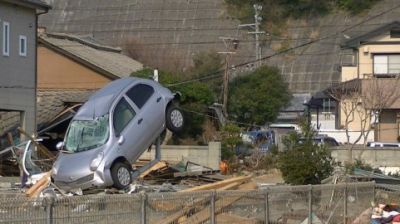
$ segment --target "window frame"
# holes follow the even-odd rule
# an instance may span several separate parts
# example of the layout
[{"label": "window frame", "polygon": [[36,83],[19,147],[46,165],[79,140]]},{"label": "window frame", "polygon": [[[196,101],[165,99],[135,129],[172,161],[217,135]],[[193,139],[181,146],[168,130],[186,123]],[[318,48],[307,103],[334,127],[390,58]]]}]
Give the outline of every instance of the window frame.
[{"label": "window frame", "polygon": [[[24,35],[19,35],[19,55],[25,57],[27,56],[27,37]],[[22,39],[24,41],[23,44],[21,43]],[[24,50],[24,52],[22,52],[22,51],[22,46]]]},{"label": "window frame", "polygon": [[3,25],[2,27],[3,29],[2,34],[3,32],[2,38],[3,36],[2,45],[3,49],[2,50],[3,56],[10,56],[10,23],[5,21],[3,21]]},{"label": "window frame", "polygon": [[[112,129],[114,133],[115,136],[117,137],[121,136],[121,135],[129,124],[134,120],[137,114],[137,110],[133,107],[129,101],[129,99],[126,99],[124,96],[120,98],[115,105],[112,112]],[[116,112],[115,114],[118,105],[121,101],[125,101],[126,104],[130,109],[134,113],[132,118],[127,122],[123,128],[119,131],[116,130],[115,125],[116,121],[115,123]]]},{"label": "window frame", "polygon": [[[380,53],[378,54],[374,54],[372,55],[373,63],[373,75],[376,76],[385,76],[396,75],[400,75],[400,68],[398,73],[391,73],[390,70],[390,65],[389,60],[390,56],[399,56],[400,58],[400,53]],[[377,73],[375,72],[376,66],[376,62],[375,64],[376,59],[374,58],[377,56],[385,56],[386,58],[386,73]]]}]

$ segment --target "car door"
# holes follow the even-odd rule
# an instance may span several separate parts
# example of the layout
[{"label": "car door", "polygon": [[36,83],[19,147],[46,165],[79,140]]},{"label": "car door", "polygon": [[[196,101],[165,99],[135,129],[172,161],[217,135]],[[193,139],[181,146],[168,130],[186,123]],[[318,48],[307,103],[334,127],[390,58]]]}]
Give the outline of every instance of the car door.
[{"label": "car door", "polygon": [[128,90],[126,94],[131,101],[138,107],[140,111],[139,114],[141,118],[145,122],[146,126],[144,126],[142,131],[146,133],[146,138],[145,136],[147,146],[149,146],[154,140],[160,134],[163,129],[163,125],[165,122],[165,106],[163,100],[161,96],[155,88],[151,85],[144,83],[139,83],[134,86]]},{"label": "car door", "polygon": [[139,109],[130,103],[128,99],[124,95],[118,102],[115,106],[112,117],[114,134],[118,141],[119,146],[118,147],[119,154],[125,156],[131,163],[135,160],[140,156],[147,146],[145,146],[145,139],[146,134],[143,130],[144,124],[144,120],[140,116]]}]

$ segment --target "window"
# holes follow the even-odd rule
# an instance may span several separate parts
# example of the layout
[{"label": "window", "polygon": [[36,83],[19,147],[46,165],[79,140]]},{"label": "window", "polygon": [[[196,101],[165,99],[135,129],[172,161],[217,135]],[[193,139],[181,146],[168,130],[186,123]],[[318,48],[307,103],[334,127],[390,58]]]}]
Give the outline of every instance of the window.
[{"label": "window", "polygon": [[136,104],[139,109],[143,107],[143,106],[152,95],[154,93],[154,89],[150,86],[143,84],[138,84],[130,89],[127,93],[127,96]]},{"label": "window", "polygon": [[26,36],[20,35],[19,38],[19,55],[22,56],[27,56],[27,40]]},{"label": "window", "polygon": [[134,117],[136,114],[135,112],[129,104],[125,99],[126,98],[122,98],[117,104],[114,111],[113,119],[113,123],[114,129],[116,133],[116,136],[119,136],[123,130]]},{"label": "window", "polygon": [[394,55],[374,55],[374,74],[378,75],[399,74],[400,74],[400,55],[392,54]]},{"label": "window", "polygon": [[3,22],[3,55],[5,56],[9,56],[10,48],[9,50],[10,44],[10,39],[9,41],[10,31],[10,24],[7,22]]},{"label": "window", "polygon": [[104,145],[107,141],[109,136],[108,115],[108,114],[90,121],[84,120],[73,120],[70,125],[67,135],[65,148],[70,152],[78,152],[85,151]]}]

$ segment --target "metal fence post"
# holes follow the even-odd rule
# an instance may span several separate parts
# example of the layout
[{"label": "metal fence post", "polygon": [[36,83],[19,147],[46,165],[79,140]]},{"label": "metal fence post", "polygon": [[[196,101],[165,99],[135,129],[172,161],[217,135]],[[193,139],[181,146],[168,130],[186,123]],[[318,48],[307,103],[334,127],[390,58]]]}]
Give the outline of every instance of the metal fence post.
[{"label": "metal fence post", "polygon": [[269,189],[267,188],[265,192],[265,196],[264,194],[265,200],[265,224],[269,224]]},{"label": "metal fence post", "polygon": [[312,200],[313,186],[311,185],[309,185],[308,198],[308,207],[309,211],[308,218],[308,224],[312,224],[312,212],[313,214],[312,207]]},{"label": "metal fence post", "polygon": [[210,220],[211,224],[215,224],[216,223],[215,218],[215,203],[216,195],[216,191],[212,191],[210,201],[211,199],[210,204]]},{"label": "metal fence post", "polygon": [[146,208],[147,204],[147,194],[145,193],[144,192],[141,196],[141,224],[146,224],[147,222]]},{"label": "metal fence post", "polygon": [[344,195],[344,204],[343,219],[343,223],[346,224],[347,222],[347,199],[348,195],[347,182],[345,182]]},{"label": "metal fence post", "polygon": [[54,198],[48,197],[44,198],[44,199],[46,214],[46,224],[53,224],[53,212]]}]

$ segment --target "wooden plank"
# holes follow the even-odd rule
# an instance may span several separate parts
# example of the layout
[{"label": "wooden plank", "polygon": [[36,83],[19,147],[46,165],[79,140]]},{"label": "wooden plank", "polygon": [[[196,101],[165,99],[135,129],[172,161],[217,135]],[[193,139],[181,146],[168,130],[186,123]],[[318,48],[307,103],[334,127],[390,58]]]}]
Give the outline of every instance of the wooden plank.
[{"label": "wooden plank", "polygon": [[238,187],[241,183],[239,182],[234,182],[230,184],[229,184],[218,189],[217,189],[218,191],[227,190],[237,189]]},{"label": "wooden plank", "polygon": [[12,146],[16,145],[14,143],[13,137],[11,132],[9,132],[7,133],[7,137],[8,143]]},{"label": "wooden plank", "polygon": [[257,222],[258,221],[254,218],[246,218],[233,214],[221,213],[216,216],[216,223],[221,223],[238,224],[256,224]]},{"label": "wooden plank", "polygon": [[181,192],[192,192],[196,191],[209,190],[218,189],[222,187],[235,182],[239,182],[242,183],[247,181],[251,179],[252,178],[251,174],[250,176],[242,176],[230,178],[225,180],[199,186],[198,186],[180,191]]},{"label": "wooden plank", "polygon": [[144,172],[138,177],[141,178],[141,179],[145,177],[153,171],[161,169],[167,167],[168,165],[165,161],[162,161],[158,162]]},{"label": "wooden plank", "polygon": [[48,185],[50,181],[51,172],[47,172],[42,178],[26,191],[25,194],[29,197],[33,197],[37,192],[41,193],[39,192],[45,188],[42,189],[42,186],[48,186]]},{"label": "wooden plank", "polygon": [[[198,212],[191,216],[186,220],[186,223],[191,224],[197,224],[202,223],[206,221],[210,218],[210,209],[207,207]],[[230,197],[218,200],[215,203],[215,214],[217,214],[221,212],[224,208],[232,204],[237,201],[242,197],[240,196],[236,196],[238,197]],[[254,182],[250,182],[245,184],[240,185],[238,189],[241,190],[252,190],[257,188],[257,186]]]}]

